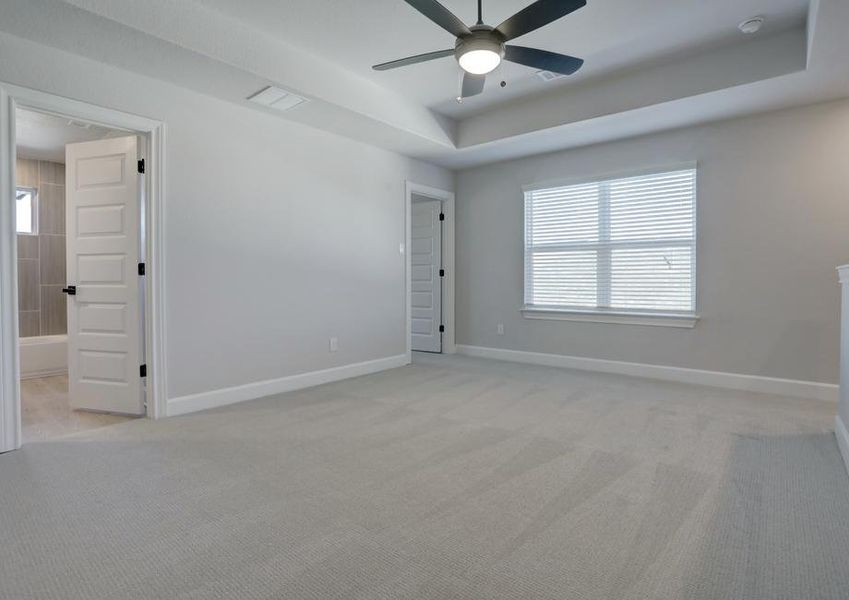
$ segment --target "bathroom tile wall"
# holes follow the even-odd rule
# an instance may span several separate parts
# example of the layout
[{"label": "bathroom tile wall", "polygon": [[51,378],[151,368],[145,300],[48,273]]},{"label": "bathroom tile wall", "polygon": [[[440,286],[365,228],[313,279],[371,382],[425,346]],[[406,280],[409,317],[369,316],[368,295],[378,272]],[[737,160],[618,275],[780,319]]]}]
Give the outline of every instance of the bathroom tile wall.
[{"label": "bathroom tile wall", "polygon": [[17,163],[17,186],[37,189],[38,226],[36,235],[18,234],[19,329],[21,337],[62,334],[67,332],[66,296],[60,292],[66,283],[65,242],[65,169],[64,164],[18,158]]}]

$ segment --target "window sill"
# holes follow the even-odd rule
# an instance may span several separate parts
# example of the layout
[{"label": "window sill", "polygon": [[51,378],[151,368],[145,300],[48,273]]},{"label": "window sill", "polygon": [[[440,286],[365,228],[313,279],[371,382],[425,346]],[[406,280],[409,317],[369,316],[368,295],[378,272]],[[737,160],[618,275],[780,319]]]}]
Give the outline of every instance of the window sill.
[{"label": "window sill", "polygon": [[524,317],[529,319],[570,321],[633,325],[684,328],[694,328],[699,319],[699,315],[691,314],[663,313],[657,312],[629,312],[557,309],[526,306],[520,309]]}]

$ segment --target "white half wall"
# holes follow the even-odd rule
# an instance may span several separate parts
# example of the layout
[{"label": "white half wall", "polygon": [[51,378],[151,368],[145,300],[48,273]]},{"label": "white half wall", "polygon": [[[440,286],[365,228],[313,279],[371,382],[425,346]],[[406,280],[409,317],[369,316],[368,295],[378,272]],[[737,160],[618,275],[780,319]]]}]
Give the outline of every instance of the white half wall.
[{"label": "white half wall", "polygon": [[838,267],[838,277],[841,289],[840,344],[840,394],[838,410],[835,423],[835,432],[838,444],[846,467],[849,473],[849,430],[846,425],[849,421],[849,264]]},{"label": "white half wall", "polygon": [[[849,100],[759,115],[583,148],[489,165],[460,172],[457,178],[456,207],[457,283],[456,294],[457,344],[462,345],[683,368],[836,385],[838,378],[840,292],[833,269],[849,260]],[[698,312],[702,317],[693,329],[525,319],[520,312],[523,299],[523,185],[679,164],[698,160]],[[498,324],[504,325],[504,335],[498,335]]]},{"label": "white half wall", "polygon": [[[263,394],[272,388],[249,386],[308,373],[390,359],[405,354],[405,258],[399,250],[405,235],[405,180],[452,191],[454,176],[447,170],[249,108],[242,107],[3,33],[0,37],[0,80],[165,122],[166,162],[164,254],[166,263],[165,317],[168,397],[184,399],[219,390],[243,389],[233,398],[244,399],[245,388]],[[338,337],[338,352],[329,353],[329,337]]]}]

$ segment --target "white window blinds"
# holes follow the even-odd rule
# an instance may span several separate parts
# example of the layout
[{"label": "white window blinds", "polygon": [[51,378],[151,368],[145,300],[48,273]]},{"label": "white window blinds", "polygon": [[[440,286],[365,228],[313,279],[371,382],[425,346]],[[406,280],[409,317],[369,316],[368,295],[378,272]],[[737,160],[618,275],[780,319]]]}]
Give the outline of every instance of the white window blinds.
[{"label": "white window blinds", "polygon": [[525,305],[530,308],[539,308],[635,312],[692,313],[695,309],[695,225],[696,169],[674,171],[529,191],[525,192]]}]

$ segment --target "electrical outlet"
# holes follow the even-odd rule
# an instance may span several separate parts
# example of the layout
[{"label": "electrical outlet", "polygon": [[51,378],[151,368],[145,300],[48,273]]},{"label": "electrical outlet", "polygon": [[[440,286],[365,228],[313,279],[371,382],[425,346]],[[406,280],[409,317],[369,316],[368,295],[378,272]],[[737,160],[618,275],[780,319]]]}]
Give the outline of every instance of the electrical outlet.
[{"label": "electrical outlet", "polygon": [[399,253],[403,255],[405,252],[405,243],[401,242],[399,245]]},{"label": "electrical outlet", "polygon": [[497,325],[497,334],[500,335],[504,335],[504,325],[500,323],[498,324]]},{"label": "electrical outlet", "polygon": [[331,337],[329,340],[329,351],[332,352],[336,352],[338,349],[338,338],[336,337]]}]

